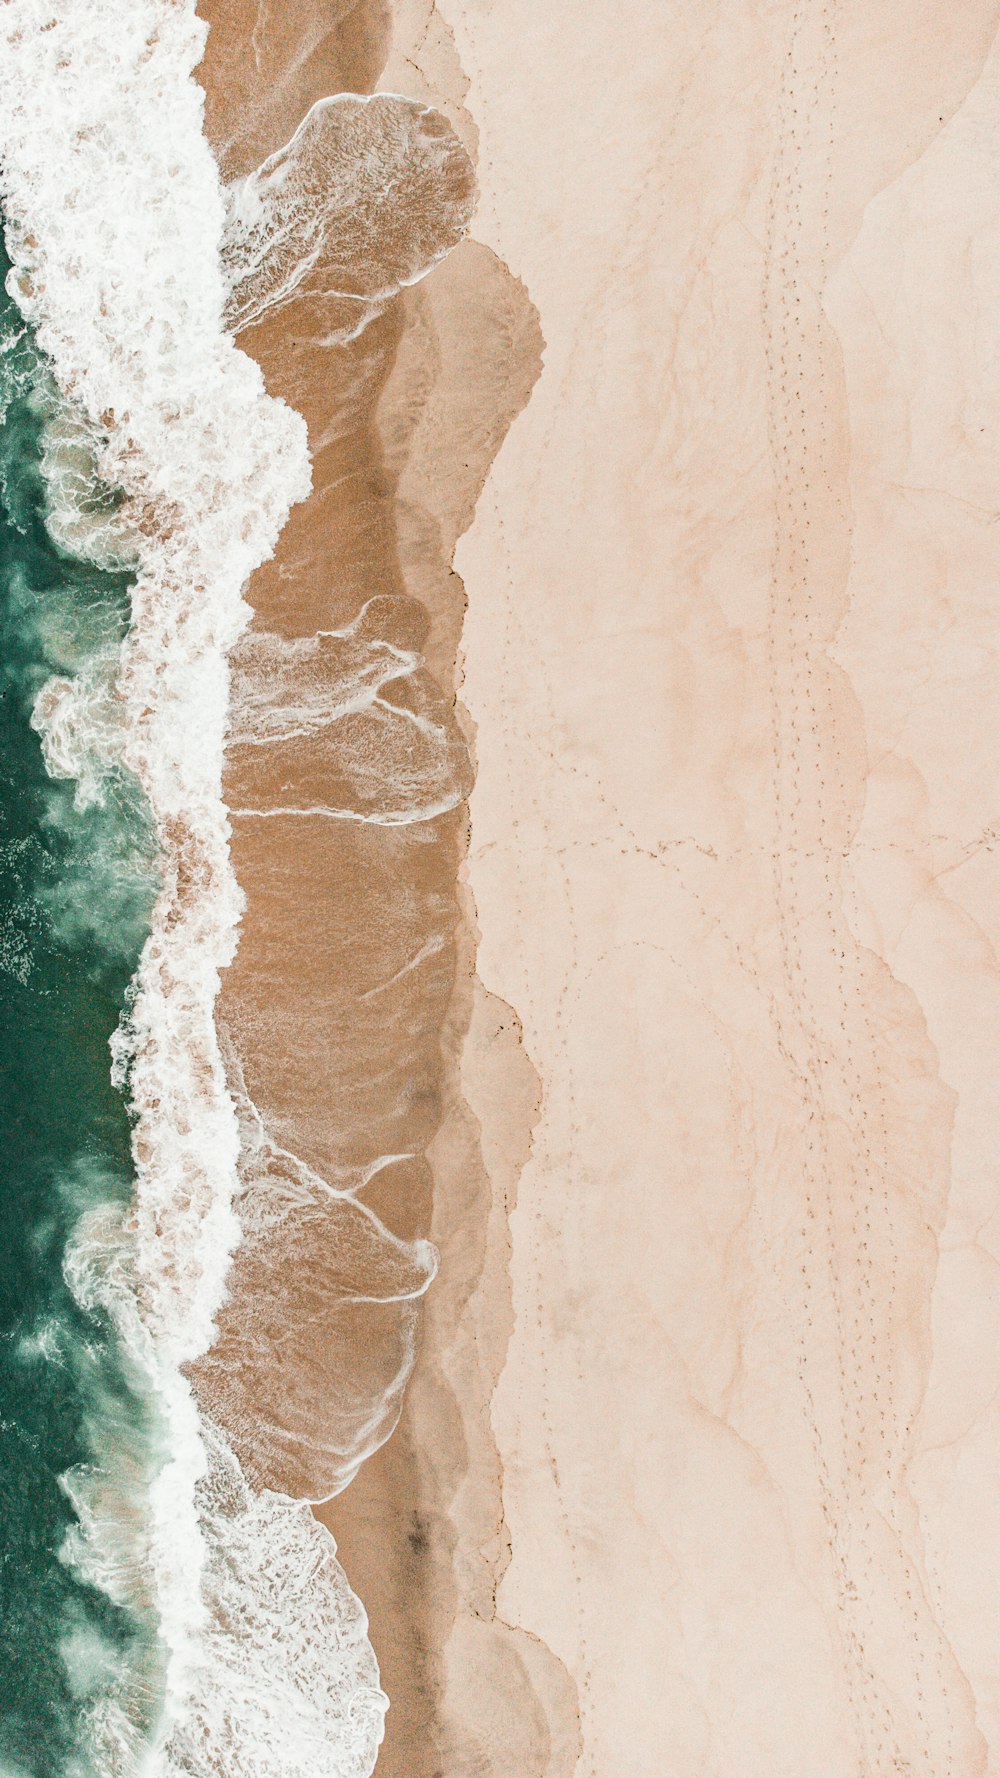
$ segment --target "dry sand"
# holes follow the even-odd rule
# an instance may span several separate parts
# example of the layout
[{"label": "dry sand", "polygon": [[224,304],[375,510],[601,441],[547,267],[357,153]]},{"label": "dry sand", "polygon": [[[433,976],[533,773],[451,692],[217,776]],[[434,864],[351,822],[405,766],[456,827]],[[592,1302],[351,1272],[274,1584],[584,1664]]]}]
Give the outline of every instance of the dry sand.
[{"label": "dry sand", "polygon": [[469,875],[481,929],[480,976],[519,1011],[544,1102],[511,1224],[515,1330],[492,1410],[512,1555],[497,1596],[500,1613],[558,1654],[578,1687],[583,1738],[579,1778],[843,1778],[1000,1772],[996,1598],[1000,1584],[997,1114],[1000,994],[995,830],[999,764],[997,518],[1000,69],[996,5],[686,6],[552,7],[446,1],[481,135],[479,237],[504,256],[536,302],[547,344],[544,375],[502,453],[456,561],[469,590],[464,697],[479,730]]},{"label": "dry sand", "polygon": [[[419,856],[378,831],[274,850],[237,832],[235,863],[250,898],[246,932],[223,1007],[255,1092],[295,1150],[328,1167],[355,1141],[430,1143],[434,1190],[416,1169],[385,1192],[386,1220],[431,1229],[443,1255],[400,1428],[324,1513],[366,1606],[392,1707],[379,1772],[390,1778],[964,1778],[1000,1773],[1000,1407],[997,1139],[1000,1098],[998,599],[1000,6],[920,0],[710,7],[645,0],[567,9],[520,0],[311,7],[303,0],[280,15],[221,6],[207,73],[214,135],[244,167],[284,139],[318,91],[375,85],[434,99],[478,154],[481,202],[470,242],[380,321],[336,386],[282,337],[246,342],[298,406],[356,398],[355,414],[251,599],[299,635],[386,589],[429,612],[428,662],[444,688],[453,676],[465,579],[464,685],[479,763],[467,864],[460,818],[443,820]],[[358,1002],[415,943],[411,919],[445,935],[405,1005],[363,1013]]]}]

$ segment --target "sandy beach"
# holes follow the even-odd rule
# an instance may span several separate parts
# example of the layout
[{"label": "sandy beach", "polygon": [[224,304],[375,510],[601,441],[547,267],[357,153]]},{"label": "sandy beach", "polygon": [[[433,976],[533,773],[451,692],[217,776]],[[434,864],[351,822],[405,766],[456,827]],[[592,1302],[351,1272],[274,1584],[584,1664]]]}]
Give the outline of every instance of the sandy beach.
[{"label": "sandy beach", "polygon": [[[476,760],[471,802],[414,824],[240,817],[329,785],[328,756],[230,754],[234,862],[248,907],[220,1010],[248,1092],[276,1143],[334,1183],[373,1172],[363,1197],[400,1241],[430,1235],[441,1257],[398,1427],[319,1513],[365,1606],[391,1707],[378,1771],[388,1778],[972,1778],[1000,1770],[994,1606],[999,1580],[995,1137],[998,1090],[996,602],[998,6],[895,0],[872,6],[541,8],[524,0],[300,4],[281,11],[208,4],[207,129],[227,177],[239,177],[286,141],[316,97],[334,91],[402,93],[441,110],[476,161],[480,195],[470,238],[356,336],[331,347],[329,311],[294,303],[240,340],[311,425],[315,486],[249,590],[258,631],[298,640],[349,628],[374,599],[383,636],[426,657],[421,708],[450,709]],[[258,1323],[228,1325],[199,1385],[257,1479],[318,1500],[312,1431],[389,1386],[407,1338],[391,1288],[419,1285],[413,1253],[394,1270],[360,1244],[317,1220],[278,1265],[265,1242],[237,1256],[233,1301],[271,1298]],[[341,800],[362,793],[348,747]]]},{"label": "sandy beach", "polygon": [[998,1518],[987,1480],[997,1454],[993,1122],[996,904],[992,830],[996,767],[993,506],[997,388],[989,349],[997,208],[984,167],[998,128],[994,6],[966,10],[957,33],[938,7],[896,5],[686,14],[633,6],[625,20],[588,14],[568,37],[530,7],[452,9],[482,143],[477,234],[505,256],[536,302],[547,342],[545,374],[500,459],[456,561],[470,591],[463,693],[479,729],[470,877],[479,915],[481,979],[518,1008],[544,1100],[512,1223],[514,1333],[493,1406],[511,1548],[497,1609],[560,1656],[578,1689],[585,1774],[820,1775],[995,1771],[998,1754],[992,1630]]}]

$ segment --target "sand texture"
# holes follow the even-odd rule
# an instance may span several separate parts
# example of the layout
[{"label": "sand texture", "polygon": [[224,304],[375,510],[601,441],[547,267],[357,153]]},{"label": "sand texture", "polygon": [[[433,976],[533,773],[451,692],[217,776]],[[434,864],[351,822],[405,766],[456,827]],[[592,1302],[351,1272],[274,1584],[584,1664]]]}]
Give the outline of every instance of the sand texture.
[{"label": "sand texture", "polygon": [[481,133],[479,235],[506,258],[535,301],[547,344],[544,374],[499,460],[457,561],[470,592],[464,696],[479,729],[469,876],[479,915],[481,979],[518,1009],[543,1100],[511,1225],[514,1331],[493,1407],[511,1552],[497,1607],[562,1658],[580,1699],[581,1778],[847,1778],[1000,1772],[996,1601],[1000,1576],[997,1284],[997,705],[998,187],[997,7],[920,4],[585,8],[568,30],[549,8],[447,3]]},{"label": "sand texture", "polygon": [[[249,593],[261,628],[299,639],[353,624],[368,600],[398,645],[424,651],[422,695],[451,715],[460,792],[464,736],[477,763],[470,803],[404,828],[368,821],[234,820],[234,860],[249,906],[222,1010],[246,1088],[277,1142],[329,1179],[388,1155],[367,1199],[402,1242],[430,1234],[441,1257],[399,1426],[321,1513],[366,1607],[391,1704],[381,1778],[978,1778],[1000,1774],[1000,1142],[1000,619],[997,476],[1000,459],[1000,9],[995,0],[702,4],[449,0],[322,6],[299,0],[280,9],[207,4],[209,131],[231,176],[278,148],[321,92],[391,90],[439,107],[476,161],[480,192],[471,238],[342,346],[303,301],[240,338],[311,424],[316,486]],[[268,1444],[247,1417],[247,1451],[320,1499],[288,1417],[389,1380],[403,1334],[388,1309],[352,1320],[352,1279],[382,1265],[331,1226],[280,1260],[252,1243],[237,1264],[282,1276],[275,1326],[229,1325],[201,1386],[238,1437],[233,1375],[279,1434]],[[354,757],[242,758],[233,750],[228,800],[313,794]]]}]

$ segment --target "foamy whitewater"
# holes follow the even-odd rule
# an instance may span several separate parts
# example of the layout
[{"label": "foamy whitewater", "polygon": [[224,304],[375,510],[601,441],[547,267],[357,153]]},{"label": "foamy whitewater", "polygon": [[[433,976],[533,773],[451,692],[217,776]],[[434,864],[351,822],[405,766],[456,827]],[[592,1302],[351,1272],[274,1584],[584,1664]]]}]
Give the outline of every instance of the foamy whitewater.
[{"label": "foamy whitewater", "polygon": [[[303,422],[266,394],[260,373],[227,333],[221,251],[227,224],[225,200],[202,127],[202,96],[192,77],[206,32],[189,4],[153,0],[7,0],[0,15],[0,185],[13,270],[9,287],[48,361],[57,393],[44,436],[50,531],[68,555],[133,572],[131,627],[120,652],[49,680],[33,714],[51,774],[76,779],[79,806],[100,800],[111,761],[133,773],[149,802],[160,851],[160,887],[127,1018],[114,1041],[114,1071],[133,1105],[136,1192],[128,1215],[96,1200],[84,1218],[66,1267],[78,1303],[111,1314],[135,1371],[157,1408],[157,1450],[115,1467],[94,1463],[64,1479],[79,1520],[64,1557],[112,1600],[156,1612],[162,1660],[160,1713],[153,1739],[139,1737],[125,1700],[110,1684],[88,1708],[92,1772],[221,1775],[239,1778],[343,1778],[372,1771],[386,1707],[363,1613],[335,1560],[332,1541],[303,1505],[267,1490],[254,1494],[224,1439],[201,1422],[183,1367],[208,1351],[240,1227],[234,1209],[241,1138],[212,1016],[221,968],[232,958],[242,903],[228,860],[228,819],[220,791],[228,692],[227,653],[250,616],[242,592],[252,570],[270,554],[291,504],[305,496],[311,481]],[[400,1294],[422,1290],[434,1267],[424,1253]],[[283,299],[296,277],[286,253],[275,276]],[[416,274],[409,262],[394,271],[396,285]],[[383,297],[385,280],[357,295]]]}]

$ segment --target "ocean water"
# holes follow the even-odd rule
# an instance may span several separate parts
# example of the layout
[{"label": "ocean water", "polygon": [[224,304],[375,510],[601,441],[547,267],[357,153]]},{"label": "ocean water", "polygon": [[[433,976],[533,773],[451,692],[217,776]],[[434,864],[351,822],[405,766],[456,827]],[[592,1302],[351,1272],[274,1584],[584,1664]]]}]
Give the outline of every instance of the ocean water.
[{"label": "ocean water", "polygon": [[[258,175],[225,193],[204,136],[196,67],[206,29],[183,0],[8,0],[0,17],[0,190],[6,247],[0,321],[0,973],[4,1042],[0,1073],[5,1180],[0,1278],[0,1471],[4,1536],[0,1586],[0,1778],[368,1778],[376,1760],[386,1706],[363,1612],[306,1502],[262,1483],[197,1404],[190,1376],[212,1352],[237,1250],[254,1260],[284,1224],[269,1213],[259,1157],[276,1158],[239,1095],[214,1022],[220,972],[234,956],[244,900],[231,868],[221,768],[228,724],[236,746],[323,732],[336,714],[315,709],[310,648],[279,650],[267,673],[283,717],[243,686],[233,707],[229,655],[251,617],[243,592],[311,481],[304,425],[234,342],[233,326],[291,302],[301,276],[332,263],[329,294],[347,337],[461,237],[471,200],[471,173],[443,120],[402,99],[324,101]],[[337,818],[391,824],[422,819],[461,798],[465,757],[421,682],[417,657],[392,658],[416,689],[403,713],[381,701],[385,647],[350,630],[329,633],[353,683],[344,708],[380,735],[376,751],[330,747],[348,799]],[[392,1361],[375,1382],[329,1375],[352,1403],[329,1447],[342,1480],[391,1427],[413,1352],[412,1305],[434,1273],[428,1244],[395,1242],[372,1213],[286,1156],[302,1212],[343,1248],[346,1296],[393,1327]],[[346,163],[354,154],[357,175],[386,170],[359,235]],[[407,768],[402,789],[375,781],[395,749]],[[409,201],[413,227],[389,226]]]},{"label": "ocean water", "polygon": [[43,440],[58,403],[47,369],[9,295],[0,296],[0,863],[0,1125],[4,1177],[0,1208],[0,1515],[4,1554],[0,1580],[0,1755],[10,1768],[46,1778],[71,1771],[85,1757],[89,1705],[100,1694],[128,1695],[128,1712],[140,1732],[156,1719],[161,1681],[155,1614],[136,1595],[129,1601],[87,1584],[72,1562],[72,1477],[94,1479],[110,1443],[117,1444],[118,1482],[141,1475],[155,1444],[155,1414],[105,1312],[88,1312],[74,1299],[65,1274],[66,1253],[84,1216],[121,1213],[133,1189],[128,1114],[110,1078],[109,1040],[118,1025],[146,933],[155,890],[155,846],[143,800],[123,769],[109,766],[108,781],[85,807],[76,783],[51,777],[32,716],[38,694],[53,677],[93,672],[120,646],[128,618],[128,576],[76,561],[56,545],[47,527]]}]

